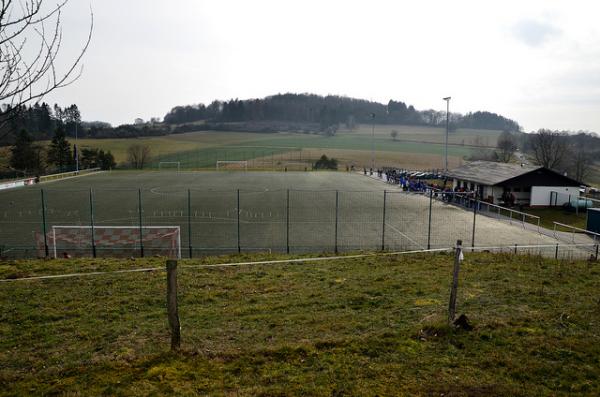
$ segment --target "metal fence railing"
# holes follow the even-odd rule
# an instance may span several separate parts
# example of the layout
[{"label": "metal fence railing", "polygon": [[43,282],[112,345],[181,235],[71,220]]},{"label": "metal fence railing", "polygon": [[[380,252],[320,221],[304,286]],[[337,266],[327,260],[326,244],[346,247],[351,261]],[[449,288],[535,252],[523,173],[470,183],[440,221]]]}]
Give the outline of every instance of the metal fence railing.
[{"label": "metal fence railing", "polygon": [[574,244],[596,244],[596,245],[600,243],[600,234],[581,228],[570,225],[558,222],[553,222],[553,235],[557,240],[568,241]]},{"label": "metal fence railing", "polygon": [[538,232],[540,231],[540,227],[541,217],[512,209],[485,202],[479,202],[480,211],[486,211],[489,215],[499,219],[507,220],[511,225],[513,222],[521,224],[524,228],[528,224],[532,224],[537,226]]}]

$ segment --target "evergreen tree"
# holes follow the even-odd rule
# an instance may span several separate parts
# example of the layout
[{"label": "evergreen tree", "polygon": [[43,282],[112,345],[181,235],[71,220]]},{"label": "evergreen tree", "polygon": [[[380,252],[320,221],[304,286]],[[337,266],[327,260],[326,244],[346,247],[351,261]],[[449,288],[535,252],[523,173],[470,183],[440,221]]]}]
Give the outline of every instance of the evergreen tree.
[{"label": "evergreen tree", "polygon": [[33,140],[26,130],[21,130],[17,137],[15,144],[11,150],[10,166],[15,169],[21,171],[25,174],[30,174],[41,171],[42,166],[41,153],[41,149],[33,144]]},{"label": "evergreen tree", "polygon": [[95,148],[84,148],[81,153],[80,168],[94,168],[98,167],[104,170],[115,168],[116,164],[114,157],[110,151],[105,152],[101,149]]},{"label": "evergreen tree", "polygon": [[70,145],[66,138],[65,132],[63,128],[58,128],[56,131],[51,143],[48,152],[48,162],[53,164],[57,166],[61,171],[65,170],[73,164],[73,158]]},{"label": "evergreen tree", "polygon": [[114,159],[114,157],[110,151],[105,152],[101,149],[98,154],[99,165],[103,170],[107,170],[112,169],[116,167],[116,163]]},{"label": "evergreen tree", "polygon": [[322,155],[320,159],[315,163],[313,168],[316,169],[330,169],[337,170],[338,168],[338,161],[333,158],[329,159],[326,155]]}]

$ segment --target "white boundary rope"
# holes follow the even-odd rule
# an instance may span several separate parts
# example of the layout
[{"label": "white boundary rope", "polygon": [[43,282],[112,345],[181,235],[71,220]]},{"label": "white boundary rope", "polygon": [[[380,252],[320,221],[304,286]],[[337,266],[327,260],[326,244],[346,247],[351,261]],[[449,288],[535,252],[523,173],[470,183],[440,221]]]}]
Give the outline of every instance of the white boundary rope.
[{"label": "white boundary rope", "polygon": [[[178,267],[189,269],[231,267],[254,265],[270,265],[326,261],[375,257],[394,256],[410,254],[444,252],[453,251],[454,247],[423,250],[419,250],[375,253],[339,256],[299,258],[245,262],[235,262],[215,264],[181,265]],[[0,279],[0,283],[10,282],[55,279],[59,279],[94,276],[117,274],[135,273],[165,271],[165,267],[154,267],[150,268],[129,269],[103,272],[88,272],[28,277],[9,279]],[[514,249],[516,246],[498,246],[494,247],[463,247],[463,250],[472,251]],[[556,248],[556,245],[517,245],[516,247],[521,249],[540,248]],[[557,245],[561,248],[596,247],[592,244],[570,244],[568,245]]]},{"label": "white boundary rope", "polygon": [[[183,265],[178,266],[181,268],[207,268],[228,267],[252,265],[272,265],[290,263],[317,262],[322,261],[348,259],[353,259],[371,257],[389,256],[409,254],[450,251],[455,248],[442,248],[438,249],[422,250],[382,253],[377,253],[353,255],[325,257],[297,258],[290,259],[244,262],[238,262],[215,264]],[[87,272],[42,276],[38,276],[9,279],[0,279],[0,282],[9,282],[54,279],[57,279],[92,276],[116,274],[133,273],[163,271],[167,269],[163,267],[155,267],[151,268],[130,269],[101,272]]]}]

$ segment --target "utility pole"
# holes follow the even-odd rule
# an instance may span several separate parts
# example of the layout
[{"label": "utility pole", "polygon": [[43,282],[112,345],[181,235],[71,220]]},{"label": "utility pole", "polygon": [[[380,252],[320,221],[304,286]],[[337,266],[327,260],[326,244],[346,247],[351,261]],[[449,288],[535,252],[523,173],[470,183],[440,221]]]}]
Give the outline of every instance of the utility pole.
[{"label": "utility pole", "polygon": [[371,171],[375,169],[375,156],[374,137],[374,127],[375,113],[371,113],[372,123],[372,141],[371,160]]},{"label": "utility pole", "polygon": [[448,169],[448,146],[449,126],[449,104],[451,97],[447,97],[443,98],[447,103],[446,127],[445,144],[445,172],[447,175]]},{"label": "utility pole", "polygon": [[75,136],[76,140],[75,147],[75,152],[76,170],[76,174],[78,174],[79,170],[79,156],[78,137],[78,128],[77,130],[78,124],[79,123],[75,122]]}]

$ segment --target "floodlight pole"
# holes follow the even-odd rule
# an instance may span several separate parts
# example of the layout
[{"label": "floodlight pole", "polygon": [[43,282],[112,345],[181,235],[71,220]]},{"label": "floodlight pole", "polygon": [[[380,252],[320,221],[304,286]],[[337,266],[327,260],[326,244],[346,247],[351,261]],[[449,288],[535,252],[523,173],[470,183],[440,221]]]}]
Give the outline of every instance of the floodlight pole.
[{"label": "floodlight pole", "polygon": [[76,170],[76,174],[78,174],[79,170],[79,155],[78,138],[78,134],[77,123],[75,123],[75,136],[76,140],[75,147],[75,152]]},{"label": "floodlight pole", "polygon": [[371,171],[375,169],[375,157],[374,138],[374,125],[375,113],[371,113],[372,125],[372,141],[371,160]]},{"label": "floodlight pole", "polygon": [[449,126],[449,104],[451,97],[447,97],[443,98],[447,103],[446,125],[445,146],[445,172],[447,175],[448,169],[448,146]]}]

